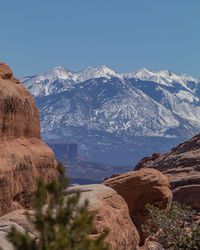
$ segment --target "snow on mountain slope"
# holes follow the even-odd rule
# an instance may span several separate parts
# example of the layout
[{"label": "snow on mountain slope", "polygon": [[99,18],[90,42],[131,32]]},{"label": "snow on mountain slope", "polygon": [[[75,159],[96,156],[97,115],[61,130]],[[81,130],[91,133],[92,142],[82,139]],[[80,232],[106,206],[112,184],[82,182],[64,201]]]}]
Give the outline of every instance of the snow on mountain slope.
[{"label": "snow on mountain slope", "polygon": [[[144,68],[140,70],[134,72],[123,74],[119,74],[114,71],[105,65],[96,68],[90,67],[80,71],[75,72],[67,70],[61,66],[56,67],[44,73],[31,77],[27,77],[21,80],[31,92],[34,97],[52,94],[56,92],[61,92],[73,88],[75,84],[86,81],[90,79],[94,79],[103,77],[107,78],[116,77],[120,79],[133,78],[138,79],[144,81],[149,81],[158,83],[167,86],[172,86],[176,83],[180,84],[188,90],[193,92],[196,88],[196,86],[199,82],[199,80],[185,74],[179,75],[167,70],[155,72],[149,70]],[[60,86],[54,86],[58,84]]]},{"label": "snow on mountain slope", "polygon": [[[136,72],[125,74],[119,74],[112,70],[106,66],[102,66],[97,68],[90,67],[82,71],[74,72],[67,70],[62,67],[56,67],[46,73],[23,79],[22,83],[28,88],[35,98],[40,114],[42,136],[47,141],[73,141],[78,143],[82,154],[92,160],[97,158],[103,162],[113,163],[116,164],[120,161],[129,164],[134,159],[136,162],[141,157],[161,149],[164,151],[181,141],[188,138],[196,133],[200,130],[200,81],[189,76],[185,75],[178,75],[169,71],[163,71],[155,72],[145,69],[140,70]],[[113,154],[112,162],[108,152]],[[123,155],[127,155],[128,159],[124,159]],[[166,146],[162,146],[165,140]]]},{"label": "snow on mountain slope", "polygon": [[97,68],[89,67],[88,68],[81,71],[77,72],[74,73],[74,77],[73,78],[77,83],[86,81],[90,79],[97,78],[105,77],[107,78],[114,77],[118,77],[120,78],[121,76],[111,69],[105,65],[103,65]]},{"label": "snow on mountain slope", "polygon": [[122,77],[118,74],[103,64],[102,66],[98,67],[99,68],[88,67],[88,68],[81,71],[75,72],[67,70],[61,66],[56,67],[42,74],[37,75],[32,77],[27,78],[29,77],[23,78],[21,82],[29,89],[34,97],[40,96],[49,95],[53,93],[58,93],[73,88],[75,84],[86,81],[90,79],[92,79],[104,77],[108,78],[113,77]]},{"label": "snow on mountain slope", "polygon": [[105,131],[111,133],[120,134],[122,132],[138,136],[153,136],[151,135],[163,136],[164,134],[169,128],[178,127],[179,123],[174,116],[172,112],[153,100],[141,91],[128,84],[124,87],[124,83],[120,80],[113,81],[113,79],[107,80],[101,78],[93,84],[91,79],[77,86],[71,91],[64,92],[58,95],[52,95],[45,99],[41,100],[36,99],[39,106],[40,112],[41,115],[46,117],[45,122],[41,121],[43,129],[48,133],[51,123],[54,130],[56,122],[56,127],[71,126],[79,127],[84,126],[89,130],[94,129],[100,131]]},{"label": "snow on mountain slope", "polygon": [[196,84],[199,83],[199,80],[185,74],[179,75],[168,70],[158,71],[159,72],[154,72],[145,68],[144,68],[137,71],[130,73],[129,73],[123,75],[129,78],[134,78],[139,79],[145,81],[150,81],[154,82],[167,86],[173,86],[174,83],[178,83],[180,84],[189,90],[191,90],[191,89],[187,84],[192,82]]}]

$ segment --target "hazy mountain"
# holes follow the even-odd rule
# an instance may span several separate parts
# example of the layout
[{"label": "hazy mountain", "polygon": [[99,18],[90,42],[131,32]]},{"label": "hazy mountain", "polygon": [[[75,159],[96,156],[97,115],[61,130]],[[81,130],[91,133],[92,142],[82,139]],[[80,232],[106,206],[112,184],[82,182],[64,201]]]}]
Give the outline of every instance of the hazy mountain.
[{"label": "hazy mountain", "polygon": [[153,72],[147,69],[142,69],[138,71],[125,74],[119,74],[106,66],[102,66],[97,68],[90,67],[81,71],[75,72],[67,70],[62,67],[57,67],[44,73],[31,77],[26,77],[21,82],[27,87],[34,97],[40,112],[41,128],[42,136],[45,141],[70,141],[77,142],[79,146],[79,150],[83,156],[89,160],[119,165],[126,164],[134,164],[142,157],[150,154],[154,152],[164,152],[174,145],[192,136],[200,130],[200,81],[187,75],[179,75],[167,70],[157,72]]}]

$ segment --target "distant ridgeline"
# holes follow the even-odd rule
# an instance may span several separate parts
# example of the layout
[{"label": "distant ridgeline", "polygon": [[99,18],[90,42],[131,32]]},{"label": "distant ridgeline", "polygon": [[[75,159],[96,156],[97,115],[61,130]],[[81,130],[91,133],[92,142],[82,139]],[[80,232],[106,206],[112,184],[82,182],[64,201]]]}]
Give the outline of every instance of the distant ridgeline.
[{"label": "distant ridgeline", "polygon": [[[179,75],[167,70],[157,72],[153,72],[147,69],[142,69],[138,71],[125,74],[118,74],[106,66],[102,66],[98,68],[88,68],[78,72],[74,72],[67,70],[62,67],[56,67],[44,73],[31,77],[24,78],[22,82],[29,90],[35,99],[36,104],[40,112],[41,128],[42,138],[48,143],[73,142],[78,144],[80,154],[87,160],[101,163],[121,166],[126,165],[135,165],[142,157],[157,152],[163,153],[167,151],[172,147],[183,141],[188,139],[200,131],[200,81],[185,74]],[[67,148],[63,145],[59,145],[53,147],[57,155],[62,154],[63,150],[68,152],[68,156],[73,158],[75,150],[72,145]]]},{"label": "distant ridgeline", "polygon": [[63,163],[66,167],[66,173],[70,178],[70,182],[72,183],[87,184],[100,183],[107,177],[109,177],[114,174],[123,173],[124,171],[128,171],[133,167],[131,166],[111,166],[107,164],[100,163],[94,162],[90,162],[83,158],[78,152],[78,146],[76,143],[66,142],[63,142],[59,143],[48,143],[48,146],[54,151],[55,155],[55,159],[58,161],[62,161]]},{"label": "distant ridgeline", "polygon": [[72,143],[68,142],[69,143],[60,142],[62,143],[47,143],[52,149],[54,151],[55,155],[57,161],[62,161],[60,160],[67,158],[65,159],[72,160],[78,160],[78,145],[76,143]]}]

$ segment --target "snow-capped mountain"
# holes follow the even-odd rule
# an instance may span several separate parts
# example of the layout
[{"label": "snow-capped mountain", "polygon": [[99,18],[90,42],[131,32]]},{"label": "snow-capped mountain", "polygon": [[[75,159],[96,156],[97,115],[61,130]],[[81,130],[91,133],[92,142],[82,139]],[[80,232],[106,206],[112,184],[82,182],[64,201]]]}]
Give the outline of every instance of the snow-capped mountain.
[{"label": "snow-capped mountain", "polygon": [[189,91],[191,87],[186,85],[191,82],[198,84],[196,83],[199,83],[199,80],[185,74],[179,75],[168,70],[158,71],[159,72],[154,72],[145,68],[144,68],[137,71],[125,74],[123,74],[129,78],[135,78],[139,79],[143,81],[150,81],[154,82],[167,86],[173,86],[174,83],[178,83],[186,88],[188,88]]},{"label": "snow-capped mountain", "polygon": [[76,72],[74,72],[67,70],[61,66],[55,67],[52,69],[44,73],[31,77],[27,77],[23,79],[22,78],[22,83],[25,83],[25,85],[31,92],[34,97],[42,96],[46,96],[51,94],[60,92],[71,89],[75,86],[75,84],[86,81],[90,79],[94,79],[103,77],[107,78],[116,77],[120,77],[120,74],[118,74],[103,64],[102,66],[101,66],[97,68],[89,67],[83,70]]},{"label": "snow-capped mountain", "polygon": [[142,69],[135,72],[124,74],[119,74],[104,65],[97,68],[90,67],[82,71],[74,72],[67,70],[62,67],[56,67],[49,71],[32,77],[26,77],[21,82],[27,87],[34,97],[40,112],[41,130],[43,138],[47,141],[73,141],[78,143],[82,154],[90,160],[97,160],[103,162],[114,164],[128,164],[136,162],[143,156],[159,151],[167,151],[170,147],[195,134],[200,130],[200,81],[187,75],[179,75],[166,70],[165,71],[153,72],[147,69]]}]

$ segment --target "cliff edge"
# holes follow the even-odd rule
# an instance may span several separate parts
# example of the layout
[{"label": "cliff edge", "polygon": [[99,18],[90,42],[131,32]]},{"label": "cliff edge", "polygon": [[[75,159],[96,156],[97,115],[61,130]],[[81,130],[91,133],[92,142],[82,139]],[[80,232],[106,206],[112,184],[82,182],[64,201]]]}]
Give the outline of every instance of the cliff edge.
[{"label": "cliff edge", "polygon": [[50,148],[41,140],[40,129],[39,113],[33,98],[27,89],[22,85],[18,79],[14,77],[12,71],[6,63],[0,63],[0,205],[0,215],[19,208],[30,208],[30,196],[36,186],[36,179],[41,176],[46,181],[52,180],[57,178],[57,173],[56,162],[54,158],[54,154]]}]

